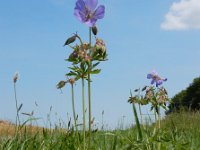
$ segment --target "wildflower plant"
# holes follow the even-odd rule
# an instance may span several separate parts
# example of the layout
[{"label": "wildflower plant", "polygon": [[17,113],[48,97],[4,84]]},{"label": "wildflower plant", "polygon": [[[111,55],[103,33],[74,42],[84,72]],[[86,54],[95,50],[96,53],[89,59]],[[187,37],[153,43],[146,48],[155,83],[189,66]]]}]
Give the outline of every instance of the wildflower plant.
[{"label": "wildflower plant", "polygon": [[[90,41],[86,42],[76,33],[74,33],[73,36],[69,37],[64,44],[64,46],[69,46],[72,50],[71,54],[70,54],[66,60],[66,61],[71,63],[71,65],[69,68],[69,72],[65,75],[68,77],[73,77],[75,81],[78,81],[80,78],[82,82],[82,94],[83,128],[83,149],[85,149],[85,134],[86,126],[85,119],[86,121],[85,112],[86,108],[85,107],[85,81],[87,81],[88,93],[88,108],[89,112],[88,117],[89,136],[88,143],[88,149],[90,149],[91,141],[91,124],[92,120],[91,105],[91,75],[94,74],[99,74],[101,70],[102,69],[96,69],[96,68],[100,63],[102,61],[106,61],[107,59],[107,53],[105,43],[102,39],[97,37],[98,31],[96,24],[98,20],[103,18],[105,13],[105,6],[101,5],[100,4],[97,8],[98,2],[98,0],[77,0],[75,6],[74,11],[74,15],[79,21],[89,27],[89,40]],[[57,87],[60,88],[64,87],[66,81],[61,81],[58,85]],[[96,42],[92,43],[92,41],[92,34]]]},{"label": "wildflower plant", "polygon": [[[163,81],[167,81],[167,78],[163,78],[158,75],[159,74],[154,71],[153,71],[147,75],[147,79],[151,79],[151,85],[149,86],[145,86],[141,89],[135,89],[134,92],[136,93],[133,97],[131,92],[131,95],[128,101],[130,103],[133,105],[133,110],[135,117],[136,122],[140,138],[141,140],[142,138],[142,134],[138,117],[136,109],[135,104],[138,104],[141,118],[141,123],[143,119],[142,118],[141,106],[150,104],[151,106],[151,111],[154,110],[155,120],[156,122],[157,120],[157,115],[158,117],[158,128],[160,128],[160,109],[161,107],[166,110],[167,109],[166,105],[169,100],[167,90],[162,86],[163,87],[158,87],[162,85]],[[156,84],[156,86],[153,85]]]},{"label": "wildflower plant", "polygon": [[[158,112],[159,114],[158,109],[159,106],[165,109],[167,109],[166,105],[167,101],[169,101],[167,90],[163,87],[158,87],[164,82],[162,81],[167,81],[167,78],[161,78],[154,70],[153,72],[147,75],[148,80],[149,79],[152,79],[151,84],[151,86],[145,86],[141,89],[135,89],[136,94],[135,96],[131,96],[128,101],[130,103],[136,103],[140,105],[144,105],[151,104],[151,110],[155,109],[157,114]],[[156,87],[152,85],[156,84]]]},{"label": "wildflower plant", "polygon": [[16,88],[16,84],[19,79],[19,74],[20,73],[16,72],[13,77],[14,89],[15,102],[16,112],[16,129],[17,127],[16,133],[18,130],[18,126],[20,126],[20,122],[19,113],[23,105],[23,104],[18,105],[17,94]]}]

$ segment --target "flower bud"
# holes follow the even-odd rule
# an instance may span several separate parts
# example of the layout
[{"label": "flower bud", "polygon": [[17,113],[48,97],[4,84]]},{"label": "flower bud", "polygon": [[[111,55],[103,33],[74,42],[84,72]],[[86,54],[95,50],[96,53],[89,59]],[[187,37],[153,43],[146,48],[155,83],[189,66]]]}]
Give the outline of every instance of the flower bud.
[{"label": "flower bud", "polygon": [[145,91],[148,86],[144,86],[142,89],[142,91]]},{"label": "flower bud", "polygon": [[16,83],[19,78],[19,73],[17,71],[14,75],[13,80],[14,83]]},{"label": "flower bud", "polygon": [[76,51],[74,51],[70,54],[69,59],[76,59],[78,56],[78,52]]},{"label": "flower bud", "polygon": [[67,39],[64,45],[64,46],[67,45],[71,44],[72,43],[76,40],[76,35],[73,36]]},{"label": "flower bud", "polygon": [[84,58],[86,62],[90,62],[90,58],[91,60],[90,56],[86,55],[85,56]]},{"label": "flower bud", "polygon": [[137,92],[141,89],[135,89],[134,92]]},{"label": "flower bud", "polygon": [[95,36],[96,34],[97,36],[98,30],[96,26],[93,26],[92,28],[92,32]]},{"label": "flower bud", "polygon": [[106,51],[106,49],[104,41],[101,39],[96,39],[96,47],[101,53],[105,53]]},{"label": "flower bud", "polygon": [[90,44],[88,43],[84,43],[82,46],[83,50],[86,50],[90,49]]},{"label": "flower bud", "polygon": [[57,85],[57,89],[60,89],[64,87],[66,83],[65,81],[60,81]]},{"label": "flower bud", "polygon": [[130,104],[134,103],[138,100],[137,99],[134,95],[134,97],[130,97],[128,101]]},{"label": "flower bud", "polygon": [[74,84],[75,83],[75,79],[74,78],[70,78],[67,82],[71,83],[69,84]]}]

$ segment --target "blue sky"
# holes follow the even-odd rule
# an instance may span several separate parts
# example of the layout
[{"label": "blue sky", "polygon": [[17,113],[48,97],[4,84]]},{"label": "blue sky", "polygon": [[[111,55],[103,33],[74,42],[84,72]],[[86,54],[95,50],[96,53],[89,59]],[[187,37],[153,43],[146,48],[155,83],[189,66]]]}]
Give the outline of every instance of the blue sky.
[{"label": "blue sky", "polygon": [[[99,0],[99,3],[104,4],[106,8],[105,18],[98,21],[99,37],[103,38],[106,42],[109,60],[100,65],[102,71],[100,75],[92,77],[93,81],[92,86],[92,111],[97,123],[101,124],[101,111],[105,111],[104,121],[110,127],[116,127],[121,118],[125,116],[124,124],[129,125],[133,119],[131,106],[127,102],[130,90],[148,85],[150,81],[146,79],[147,73],[154,69],[162,76],[169,79],[163,84],[167,89],[170,97],[186,87],[191,83],[194,78],[199,76],[200,52],[200,45],[199,41],[200,35],[200,0],[168,0],[164,1],[154,0],[149,1],[145,0]],[[60,118],[65,121],[68,113],[72,116],[70,93],[70,87],[66,86],[63,90],[63,94],[55,88],[58,81],[65,79],[65,73],[67,73],[69,64],[63,60],[72,52],[69,48],[63,47],[64,41],[76,31],[86,42],[88,39],[88,29],[86,25],[82,24],[73,16],[73,12],[75,1],[69,0],[37,0],[31,1],[21,0],[17,1],[5,0],[1,0],[0,5],[0,92],[0,119],[15,120],[15,105],[12,79],[15,72],[18,71],[20,75],[20,79],[17,83],[17,95],[19,103],[23,103],[22,112],[28,112],[35,111],[35,117],[42,117],[45,122],[39,121],[42,126],[46,122],[50,107],[52,106],[52,122],[56,121]],[[76,107],[77,111],[81,116],[81,93],[80,82],[75,85],[76,94]],[[35,100],[39,104],[35,107]],[[144,112],[148,109],[144,107]],[[22,115],[22,119],[27,119]]]}]

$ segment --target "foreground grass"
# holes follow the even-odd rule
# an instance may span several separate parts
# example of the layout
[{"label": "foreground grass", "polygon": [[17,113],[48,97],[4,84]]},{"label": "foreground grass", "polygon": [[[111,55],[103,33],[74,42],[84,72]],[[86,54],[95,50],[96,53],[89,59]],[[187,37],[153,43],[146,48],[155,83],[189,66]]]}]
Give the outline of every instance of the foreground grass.
[{"label": "foreground grass", "polygon": [[[141,125],[143,137],[143,139],[139,139],[139,138],[136,126],[126,130],[119,129],[112,131],[93,131],[92,138],[92,149],[97,150],[123,150],[129,149],[154,150],[158,149],[165,150],[198,150],[200,147],[200,112],[183,112],[181,113],[175,113],[171,114],[161,121],[161,129],[159,130],[155,128],[156,124],[146,125]],[[12,149],[10,150],[25,149],[30,150],[34,149],[41,150],[55,150],[59,149],[68,150],[73,150],[82,149],[83,141],[83,137],[80,131],[77,137],[72,127],[71,129],[65,129],[57,128],[53,130],[28,126],[24,126],[16,135],[15,132],[15,126],[11,125],[5,125],[0,124],[0,149],[5,150]]]}]

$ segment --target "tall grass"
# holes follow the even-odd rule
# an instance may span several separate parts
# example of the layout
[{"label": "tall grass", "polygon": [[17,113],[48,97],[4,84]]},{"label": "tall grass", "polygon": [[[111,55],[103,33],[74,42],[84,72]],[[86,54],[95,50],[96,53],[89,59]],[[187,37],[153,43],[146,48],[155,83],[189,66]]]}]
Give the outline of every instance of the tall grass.
[{"label": "tall grass", "polygon": [[[158,149],[158,145],[160,145],[160,149],[165,150],[171,149],[180,150],[197,150],[200,146],[200,112],[184,112],[179,113],[174,113],[166,116],[161,122],[160,130],[153,131],[156,125],[155,123],[150,124],[150,122],[144,123],[141,127],[141,131],[143,136],[142,141],[139,137],[138,130],[137,126],[133,125],[131,128],[124,130],[119,129],[111,131],[102,130],[96,131],[92,131],[91,136],[91,149],[110,150],[125,150],[130,149],[153,150]],[[79,141],[78,141],[76,133],[73,127],[69,124],[69,128],[60,128],[58,127],[51,130],[50,129],[42,128],[31,126],[21,126],[17,136],[14,136],[15,132],[14,133],[15,127],[11,124],[6,125],[8,126],[0,129],[0,149],[5,150],[11,149],[12,150],[23,149],[32,150],[30,149],[45,150],[54,149],[73,150],[82,149],[83,141],[83,134],[79,133]],[[86,132],[86,136],[88,136],[88,132]]]}]

